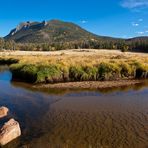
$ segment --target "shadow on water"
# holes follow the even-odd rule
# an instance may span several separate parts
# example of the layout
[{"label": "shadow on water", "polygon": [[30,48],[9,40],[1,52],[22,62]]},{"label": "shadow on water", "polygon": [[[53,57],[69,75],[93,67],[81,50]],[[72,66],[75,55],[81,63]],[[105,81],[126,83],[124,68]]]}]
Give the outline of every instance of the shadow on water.
[{"label": "shadow on water", "polygon": [[39,90],[35,89],[29,84],[18,82],[11,82],[11,74],[7,67],[0,67],[0,106],[7,106],[10,110],[9,115],[0,121],[1,126],[6,121],[11,118],[14,118],[19,121],[22,131],[22,136],[13,141],[5,146],[7,148],[50,148],[91,148],[89,147],[96,148],[115,148],[119,147],[126,148],[146,148],[148,145],[148,125],[147,127],[148,119],[148,83],[140,84],[134,86],[97,90],[67,90],[41,89]]}]

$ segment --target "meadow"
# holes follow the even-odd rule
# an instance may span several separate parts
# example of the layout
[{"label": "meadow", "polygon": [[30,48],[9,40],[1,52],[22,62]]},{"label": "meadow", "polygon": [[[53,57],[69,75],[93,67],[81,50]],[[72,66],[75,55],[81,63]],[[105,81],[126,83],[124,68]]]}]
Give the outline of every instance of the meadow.
[{"label": "meadow", "polygon": [[16,52],[4,52],[0,53],[0,63],[2,64],[7,63],[5,64],[10,64],[10,69],[12,72],[14,78],[20,79],[27,82],[36,84],[41,83],[50,83],[69,82],[92,81],[109,81],[113,80],[136,79],[144,79],[148,78],[148,54],[140,53],[121,52],[116,50],[92,50],[78,49],[76,50],[67,50],[51,52]]}]

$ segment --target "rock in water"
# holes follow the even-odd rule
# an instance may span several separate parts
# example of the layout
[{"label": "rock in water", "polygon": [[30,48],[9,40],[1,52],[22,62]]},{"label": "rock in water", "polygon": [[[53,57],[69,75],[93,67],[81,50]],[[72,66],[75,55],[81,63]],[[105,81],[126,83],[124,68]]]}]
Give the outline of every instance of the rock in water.
[{"label": "rock in water", "polygon": [[1,108],[0,106],[0,118],[2,118],[6,116],[7,116],[7,114],[9,110],[7,107],[2,106]]},{"label": "rock in water", "polygon": [[13,119],[10,119],[9,121],[5,123],[3,127],[1,128],[0,137],[0,144],[3,145],[7,144],[8,143],[14,139],[20,136],[21,134],[21,130],[18,122]]}]

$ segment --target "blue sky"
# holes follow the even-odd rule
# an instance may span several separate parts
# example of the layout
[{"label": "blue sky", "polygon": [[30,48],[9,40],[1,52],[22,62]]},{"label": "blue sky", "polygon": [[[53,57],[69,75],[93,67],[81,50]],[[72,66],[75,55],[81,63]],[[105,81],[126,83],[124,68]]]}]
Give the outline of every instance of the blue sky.
[{"label": "blue sky", "polygon": [[127,38],[138,36],[148,36],[148,0],[0,0],[0,36],[4,36],[9,33],[11,29],[16,27],[20,22],[29,21],[41,21],[45,20],[58,19],[73,22],[90,31],[99,35]]}]

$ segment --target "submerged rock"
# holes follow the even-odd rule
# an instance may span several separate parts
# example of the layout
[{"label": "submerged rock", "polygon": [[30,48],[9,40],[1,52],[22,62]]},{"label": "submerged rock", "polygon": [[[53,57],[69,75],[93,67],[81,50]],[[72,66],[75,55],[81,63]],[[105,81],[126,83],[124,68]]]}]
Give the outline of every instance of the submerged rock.
[{"label": "submerged rock", "polygon": [[2,106],[1,108],[0,106],[0,118],[4,118],[3,117],[7,116],[9,109],[6,107]]},{"label": "submerged rock", "polygon": [[0,136],[0,145],[4,145],[8,143],[14,139],[20,136],[21,135],[21,131],[19,123],[13,119],[10,119],[9,121],[5,123],[1,129]]}]

